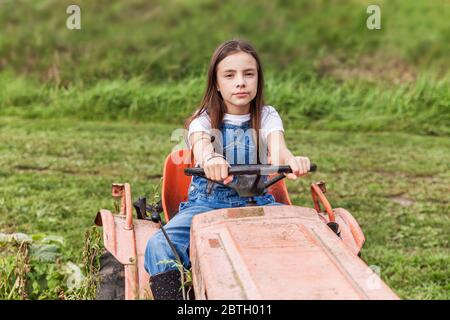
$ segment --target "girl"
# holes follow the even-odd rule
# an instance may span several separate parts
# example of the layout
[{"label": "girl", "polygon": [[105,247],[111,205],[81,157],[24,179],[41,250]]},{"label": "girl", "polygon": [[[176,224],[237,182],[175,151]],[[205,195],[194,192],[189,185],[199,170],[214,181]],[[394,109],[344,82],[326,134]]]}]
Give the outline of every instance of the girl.
[{"label": "girl", "polygon": [[[264,77],[259,57],[253,47],[247,42],[240,40],[231,40],[220,45],[215,51],[211,59],[208,71],[207,88],[199,109],[186,122],[185,126],[189,129],[187,142],[193,153],[197,166],[204,168],[206,177],[214,181],[221,181],[225,184],[237,183],[238,177],[228,176],[228,167],[233,164],[244,164],[267,163],[269,153],[272,165],[287,164],[291,167],[293,173],[287,174],[287,178],[294,179],[307,173],[310,168],[310,160],[306,157],[294,157],[285,145],[283,124],[276,110],[271,106],[265,106],[263,97]],[[217,209],[244,206],[248,198],[240,197],[234,190],[194,175],[189,190],[188,201],[180,203],[179,212],[166,224],[165,229],[185,267],[189,267],[190,224],[194,215]],[[148,242],[145,255],[145,268],[150,275],[150,286],[155,299],[182,299],[180,273],[176,266],[164,262],[175,260],[175,256],[160,229]],[[282,204],[276,203],[272,195],[266,194],[254,198],[257,206]]]}]

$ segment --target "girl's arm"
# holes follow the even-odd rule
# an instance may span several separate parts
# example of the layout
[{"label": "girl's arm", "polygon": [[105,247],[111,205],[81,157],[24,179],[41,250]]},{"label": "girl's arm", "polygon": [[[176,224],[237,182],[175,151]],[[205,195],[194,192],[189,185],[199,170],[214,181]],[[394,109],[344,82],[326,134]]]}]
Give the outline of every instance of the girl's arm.
[{"label": "girl's arm", "polygon": [[284,135],[283,131],[274,131],[269,134],[267,139],[268,141],[268,148],[270,156],[270,161],[272,165],[289,165],[294,173],[287,174],[287,178],[295,180],[299,176],[307,174],[310,168],[310,160],[306,157],[294,156],[287,147],[285,142]]},{"label": "girl's arm", "polygon": [[225,160],[223,156],[215,152],[213,146],[211,142],[211,136],[205,132],[195,132],[190,135],[189,139],[194,155],[195,160],[199,163],[202,168],[204,169],[206,177],[212,180],[219,181],[224,180],[223,183],[226,184],[232,181],[233,177],[228,175],[228,167],[230,167],[229,163]]}]

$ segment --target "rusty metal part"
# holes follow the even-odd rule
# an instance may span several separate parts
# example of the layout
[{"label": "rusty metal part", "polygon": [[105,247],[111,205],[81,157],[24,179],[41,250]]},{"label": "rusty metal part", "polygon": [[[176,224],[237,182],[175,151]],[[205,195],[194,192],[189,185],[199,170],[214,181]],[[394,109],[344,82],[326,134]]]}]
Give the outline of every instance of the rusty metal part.
[{"label": "rusty metal part", "polygon": [[311,186],[311,191],[314,204],[314,207],[318,213],[323,212],[320,206],[321,202],[323,206],[325,211],[328,215],[329,219],[329,222],[335,222],[335,215],[331,206],[331,205],[327,199],[324,194],[326,190],[325,182],[321,181],[320,182],[312,183]]}]

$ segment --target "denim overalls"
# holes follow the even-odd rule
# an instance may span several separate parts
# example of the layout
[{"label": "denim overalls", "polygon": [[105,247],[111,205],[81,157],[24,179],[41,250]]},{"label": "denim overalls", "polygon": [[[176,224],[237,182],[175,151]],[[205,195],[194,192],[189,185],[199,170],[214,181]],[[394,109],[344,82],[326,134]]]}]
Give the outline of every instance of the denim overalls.
[{"label": "denim overalls", "polygon": [[[173,243],[184,266],[188,268],[190,263],[189,259],[190,229],[192,219],[194,215],[217,209],[245,206],[248,199],[247,197],[240,197],[237,192],[227,187],[216,184],[211,185],[209,181],[201,177],[193,176],[189,189],[188,197],[188,201],[180,203],[179,211],[164,227],[169,237]],[[237,164],[256,164],[257,152],[250,131],[245,131],[250,128],[250,120],[239,126],[227,123],[223,123],[220,129],[223,139],[220,143],[223,149],[223,154],[230,165]],[[144,266],[147,272],[151,275],[155,275],[166,271],[178,269],[173,263],[175,257],[167,241],[159,229],[148,242],[146,248]],[[277,203],[272,195],[266,193],[261,196],[254,197],[257,206],[272,205],[282,205],[281,203]],[[234,176],[233,181],[237,183],[239,178],[238,176]]]}]

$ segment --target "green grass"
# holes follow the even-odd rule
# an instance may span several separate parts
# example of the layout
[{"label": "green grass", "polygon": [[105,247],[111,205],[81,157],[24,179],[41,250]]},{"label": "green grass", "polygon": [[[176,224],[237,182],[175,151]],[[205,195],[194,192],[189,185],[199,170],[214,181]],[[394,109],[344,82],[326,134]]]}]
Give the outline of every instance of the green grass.
[{"label": "green grass", "polygon": [[[445,1],[435,1],[432,6],[428,1],[377,1],[382,11],[382,29],[374,31],[366,29],[367,7],[372,1],[289,1],[233,1],[221,2],[205,0],[179,1],[134,0],[130,1],[6,1],[0,3],[0,24],[3,28],[0,43],[0,115],[18,115],[30,118],[74,117],[85,120],[108,120],[124,119],[144,121],[159,121],[176,125],[198,106],[205,84],[205,73],[211,53],[220,42],[236,37],[242,37],[252,42],[260,53],[267,77],[266,100],[284,114],[285,123],[296,128],[365,131],[402,131],[420,134],[449,135],[449,58],[450,30],[446,21],[450,13],[450,5]],[[82,8],[82,29],[78,31],[65,29],[66,7],[75,3]]]},{"label": "green grass", "polygon": [[[312,206],[307,185],[314,180],[327,180],[331,204],[347,208],[356,216],[368,238],[363,257],[368,264],[380,266],[382,278],[404,299],[449,299],[449,187],[450,59],[449,2],[444,0],[428,1],[391,0],[387,1],[294,1],[132,0],[77,0],[3,0],[0,6],[0,233],[23,232],[33,236],[29,261],[24,247],[0,245],[0,298],[63,299],[93,298],[93,279],[87,278],[82,289],[72,292],[66,285],[69,276],[63,267],[72,262],[78,263],[86,274],[96,272],[99,235],[90,229],[98,208],[113,208],[110,191],[112,182],[131,182],[134,196],[150,195],[160,182],[163,159],[178,141],[170,141],[170,135],[199,104],[204,89],[206,69],[212,52],[219,43],[237,37],[249,40],[259,52],[266,74],[266,101],[280,112],[285,126],[289,146],[294,153],[308,156],[320,166],[318,173],[287,185],[296,204]],[[68,4],[81,5],[82,31],[65,29]],[[366,8],[370,3],[381,6],[382,30],[366,29]],[[40,248],[56,258],[51,264],[33,263],[33,253]],[[63,243],[46,238],[53,235],[62,236]],[[28,288],[24,287],[23,279],[28,279]]]},{"label": "green grass", "polygon": [[[410,132],[425,135],[449,135],[450,112],[448,112],[450,103],[450,80],[445,79],[434,81],[425,76],[410,84],[391,86],[353,80],[348,80],[343,83],[331,78],[320,78],[314,73],[281,77],[268,77],[266,89],[266,100],[278,110],[283,117],[285,126],[290,128],[365,131],[397,131]],[[177,125],[183,123],[185,118],[197,108],[204,88],[204,78],[200,77],[185,79],[183,81],[158,84],[147,84],[137,77],[127,81],[121,79],[100,81],[96,84],[81,91],[75,87],[67,89],[34,84],[23,78],[15,78],[8,74],[0,75],[0,86],[4,87],[0,95],[0,115],[14,115],[32,119],[47,118],[76,118],[80,120],[135,120],[141,122],[162,122]]]},{"label": "green grass", "polygon": [[[405,63],[396,67],[401,69],[404,65],[426,71],[432,68],[438,75],[449,71],[450,32],[447,21],[450,14],[450,5],[446,0],[424,1],[390,0],[386,1],[353,0],[347,1],[276,1],[272,0],[252,1],[233,0],[224,2],[209,0],[178,1],[174,0],[130,0],[126,2],[115,0],[99,0],[95,1],[79,0],[4,0],[0,5],[0,24],[3,28],[0,46],[0,66],[12,70],[17,74],[33,75],[41,80],[65,86],[72,84],[91,84],[101,79],[133,78],[140,75],[147,81],[156,82],[202,75],[212,52],[218,43],[233,37],[244,37],[254,43],[268,69],[277,73],[295,72],[299,73],[316,68],[331,57],[339,60],[339,64],[346,66],[356,66],[363,57],[375,57],[370,64],[384,67],[383,72],[389,72],[386,67],[389,61],[394,59]],[[371,4],[380,4],[382,15],[382,29],[374,31],[366,28],[366,8]],[[67,17],[66,8],[71,4],[79,4],[81,8],[81,31],[67,30],[65,26]]]},{"label": "green grass", "polygon": [[[334,206],[347,208],[358,219],[368,239],[362,254],[368,265],[380,266],[382,278],[404,299],[449,299],[448,286],[450,257],[448,231],[450,227],[448,207],[449,163],[450,142],[445,137],[430,137],[399,133],[363,133],[322,131],[294,129],[287,131],[288,145],[295,154],[308,155],[319,167],[319,172],[296,181],[287,181],[293,203],[312,207],[308,186],[311,181],[327,180],[329,199]],[[150,193],[160,180],[163,160],[177,142],[169,139],[176,126],[155,123],[143,124],[126,121],[98,122],[63,120],[30,120],[13,117],[0,119],[0,192],[3,196],[0,200],[0,231],[7,232],[42,233],[62,236],[66,242],[63,259],[82,263],[83,235],[93,222],[97,210],[101,208],[114,209],[110,193],[112,182],[129,182],[132,186],[133,198]],[[404,206],[394,201],[394,196],[412,200],[411,206]]]}]

